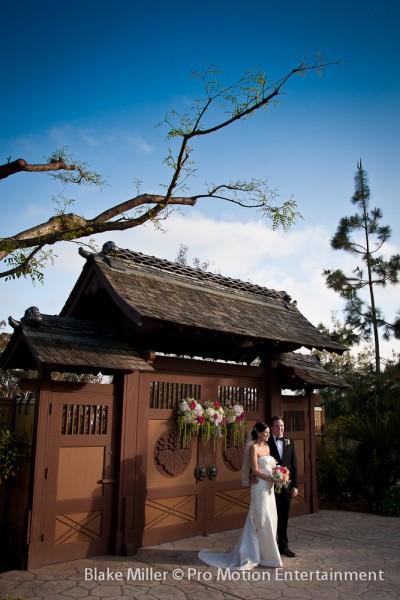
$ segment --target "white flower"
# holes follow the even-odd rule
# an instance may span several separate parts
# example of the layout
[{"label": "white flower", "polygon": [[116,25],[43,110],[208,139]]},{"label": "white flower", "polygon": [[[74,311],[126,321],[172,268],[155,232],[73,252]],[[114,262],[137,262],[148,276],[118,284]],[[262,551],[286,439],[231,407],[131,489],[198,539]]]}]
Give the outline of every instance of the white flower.
[{"label": "white flower", "polygon": [[220,424],[223,418],[223,416],[220,412],[216,411],[215,413],[215,417],[214,419],[217,424]]},{"label": "white flower", "polygon": [[179,402],[179,411],[184,412],[190,411],[189,410],[189,405],[187,401],[185,400],[183,400]]},{"label": "white flower", "polygon": [[215,412],[213,408],[212,407],[208,407],[205,412],[205,415],[211,420],[213,420],[214,412]]}]

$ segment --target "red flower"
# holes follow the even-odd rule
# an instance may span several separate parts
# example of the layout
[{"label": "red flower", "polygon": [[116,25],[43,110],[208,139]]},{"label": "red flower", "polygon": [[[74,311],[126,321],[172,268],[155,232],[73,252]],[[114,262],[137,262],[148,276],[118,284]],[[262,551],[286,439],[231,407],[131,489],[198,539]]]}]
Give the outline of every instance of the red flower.
[{"label": "red flower", "polygon": [[204,424],[205,420],[205,418],[201,416],[197,416],[199,417],[196,417],[199,424],[202,425]]},{"label": "red flower", "polygon": [[195,409],[196,405],[196,402],[195,401],[191,401],[189,405],[192,410]]}]

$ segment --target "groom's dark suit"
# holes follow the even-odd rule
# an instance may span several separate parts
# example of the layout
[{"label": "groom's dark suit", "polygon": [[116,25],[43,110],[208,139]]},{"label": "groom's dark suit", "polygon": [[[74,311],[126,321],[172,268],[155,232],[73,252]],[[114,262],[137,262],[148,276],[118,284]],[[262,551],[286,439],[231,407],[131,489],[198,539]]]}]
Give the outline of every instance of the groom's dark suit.
[{"label": "groom's dark suit", "polygon": [[[291,483],[287,488],[281,487],[281,493],[275,493],[278,519],[277,535],[278,539],[278,546],[280,551],[287,549],[288,547],[287,529],[291,499],[291,488],[297,488],[297,462],[294,444],[290,439],[284,437],[283,442],[276,442],[273,435],[267,442],[270,448],[270,454],[274,457],[278,464],[284,466],[289,469]],[[283,455],[281,459],[278,451],[277,443],[283,445]]]}]

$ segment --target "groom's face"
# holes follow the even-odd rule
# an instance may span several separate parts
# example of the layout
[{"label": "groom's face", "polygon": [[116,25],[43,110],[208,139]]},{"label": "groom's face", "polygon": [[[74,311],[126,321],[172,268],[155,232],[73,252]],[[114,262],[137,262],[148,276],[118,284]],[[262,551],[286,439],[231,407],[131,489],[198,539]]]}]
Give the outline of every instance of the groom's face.
[{"label": "groom's face", "polygon": [[272,425],[272,432],[275,437],[282,437],[284,432],[284,424],[283,420],[279,419],[277,421],[276,419]]}]

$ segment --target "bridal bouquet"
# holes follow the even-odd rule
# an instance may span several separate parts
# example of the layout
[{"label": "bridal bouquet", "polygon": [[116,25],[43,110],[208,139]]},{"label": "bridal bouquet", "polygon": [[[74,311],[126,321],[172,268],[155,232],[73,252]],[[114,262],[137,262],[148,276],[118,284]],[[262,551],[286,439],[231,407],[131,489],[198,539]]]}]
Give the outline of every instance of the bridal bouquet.
[{"label": "bridal bouquet", "polygon": [[271,479],[275,486],[275,493],[281,493],[281,488],[289,486],[290,480],[290,474],[289,470],[285,467],[280,465],[276,465],[272,470]]}]

